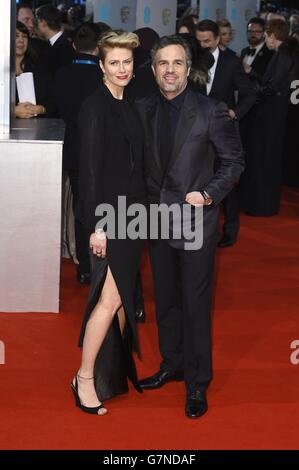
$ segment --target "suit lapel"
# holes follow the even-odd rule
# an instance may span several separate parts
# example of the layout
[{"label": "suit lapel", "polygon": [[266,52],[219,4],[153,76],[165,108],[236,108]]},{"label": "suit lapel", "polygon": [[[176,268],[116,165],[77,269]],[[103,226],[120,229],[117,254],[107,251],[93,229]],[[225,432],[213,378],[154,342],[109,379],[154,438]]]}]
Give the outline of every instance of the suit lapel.
[{"label": "suit lapel", "polygon": [[152,103],[150,105],[148,109],[149,127],[149,140],[152,144],[153,153],[155,162],[159,169],[162,170],[159,155],[158,131],[158,127],[159,119],[158,121],[159,103],[159,98]]},{"label": "suit lapel", "polygon": [[169,170],[176,160],[183,145],[187,139],[190,133],[192,127],[194,123],[198,112],[197,101],[194,96],[197,96],[188,89],[182,109],[180,115],[179,122],[178,120],[173,149],[169,163],[167,171]]},{"label": "suit lapel", "polygon": [[[221,79],[223,72],[222,72],[224,60],[223,53],[220,49],[219,51],[219,55],[215,71],[213,83],[211,89],[209,96],[213,97],[215,95],[214,94],[218,88],[219,86],[221,89]],[[218,82],[219,80],[219,84],[218,86]]]}]

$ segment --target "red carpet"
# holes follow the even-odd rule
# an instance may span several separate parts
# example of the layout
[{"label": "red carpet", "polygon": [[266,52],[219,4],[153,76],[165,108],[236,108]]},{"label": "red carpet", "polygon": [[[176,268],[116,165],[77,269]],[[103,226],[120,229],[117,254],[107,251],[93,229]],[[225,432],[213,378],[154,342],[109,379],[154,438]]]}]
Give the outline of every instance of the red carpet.
[{"label": "red carpet", "polygon": [[[0,449],[294,449],[298,448],[299,402],[299,367],[290,363],[290,343],[299,337],[299,191],[285,190],[280,215],[273,218],[256,218],[243,216],[239,242],[235,247],[218,251],[215,301],[213,313],[214,379],[209,390],[209,412],[199,420],[188,420],[184,415],[184,384],[167,384],[163,389],[138,395],[133,389],[128,395],[106,402],[110,414],[104,417],[87,416],[75,408],[69,386],[70,381],[79,363],[80,353],[76,346],[79,329],[88,289],[77,284],[74,265],[69,261],[63,261],[61,284],[61,314],[0,314],[0,338],[6,346],[6,365],[0,365]],[[147,257],[144,266],[147,322],[139,327],[143,354],[143,361],[137,361],[141,377],[156,371],[159,363],[154,315],[154,304]]]}]

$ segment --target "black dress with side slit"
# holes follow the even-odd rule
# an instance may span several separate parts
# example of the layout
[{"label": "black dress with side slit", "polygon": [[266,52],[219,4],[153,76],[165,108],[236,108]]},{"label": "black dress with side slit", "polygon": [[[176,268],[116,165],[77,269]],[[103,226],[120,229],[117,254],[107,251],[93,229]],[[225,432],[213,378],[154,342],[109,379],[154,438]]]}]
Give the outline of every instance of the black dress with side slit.
[{"label": "black dress with side slit", "polygon": [[[96,207],[100,204],[109,204],[114,208],[117,220],[119,214],[118,207],[118,196],[126,196],[126,207],[135,203],[146,204],[143,168],[143,130],[137,117],[128,100],[116,100],[105,85],[101,85],[99,89],[84,102],[80,111],[78,124],[80,145],[79,160],[80,217],[91,235],[94,231],[99,218],[95,216]],[[143,245],[143,239],[133,239],[119,237],[116,223],[116,238],[107,238],[107,257],[103,259],[91,254],[92,281],[87,306],[82,325],[79,341],[79,347],[83,344],[86,325],[93,310],[99,299],[109,265],[120,295],[125,312],[126,320],[125,330],[121,333],[117,315],[116,315],[97,356],[94,370],[96,389],[100,401],[128,391],[127,377],[131,380],[135,387],[139,391],[136,370],[131,350],[139,351],[135,319],[134,293]]]}]

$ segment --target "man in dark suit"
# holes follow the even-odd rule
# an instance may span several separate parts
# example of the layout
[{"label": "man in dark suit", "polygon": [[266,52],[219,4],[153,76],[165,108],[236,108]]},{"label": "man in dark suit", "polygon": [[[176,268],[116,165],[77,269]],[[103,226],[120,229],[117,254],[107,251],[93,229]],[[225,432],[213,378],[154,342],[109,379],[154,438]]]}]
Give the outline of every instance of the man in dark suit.
[{"label": "man in dark suit", "polygon": [[30,39],[30,45],[33,50],[36,57],[36,60],[39,66],[42,67],[48,71],[50,71],[48,65],[48,59],[50,47],[49,43],[46,41],[37,37],[36,38],[35,24],[35,20],[33,12],[30,5],[28,1],[18,3],[17,8],[17,20],[24,24],[27,28],[29,33]]},{"label": "man in dark suit", "polygon": [[102,74],[99,64],[99,51],[97,45],[101,32],[96,24],[86,23],[79,27],[75,34],[74,41],[74,45],[76,49],[76,54],[72,63],[60,68],[56,74],[55,79],[55,94],[60,114],[66,124],[65,137],[63,151],[63,168],[69,177],[73,195],[75,223],[76,252],[79,263],[77,274],[78,281],[81,283],[89,283],[90,279],[89,252],[89,235],[77,216],[78,194],[78,176],[79,171],[78,156],[78,134],[77,119],[81,105],[86,98],[95,92],[99,86]]},{"label": "man in dark suit", "polygon": [[[174,237],[175,223],[172,219],[169,239],[161,236],[150,241],[150,251],[154,282],[160,353],[162,357],[161,369],[152,376],[139,382],[142,389],[157,389],[172,380],[185,380],[187,392],[185,412],[188,417],[196,418],[207,412],[206,390],[212,378],[210,324],[214,258],[218,234],[218,204],[230,190],[243,170],[243,153],[236,124],[229,116],[226,105],[205,97],[187,87],[187,79],[191,64],[191,54],[184,40],[179,35],[160,38],[152,50],[153,68],[160,92],[137,101],[136,106],[145,129],[146,167],[146,178],[149,202],[153,204],[164,203],[168,208],[177,203],[181,209],[191,209],[192,214],[190,220],[183,215],[182,224],[194,227],[195,211],[203,210],[203,234],[202,247],[189,246],[184,235],[178,238]],[[219,161],[218,171],[214,171],[214,151]],[[198,224],[195,236],[200,235],[200,228]]]},{"label": "man in dark suit", "polygon": [[[196,36],[202,48],[209,48],[214,57],[214,65],[209,71],[210,79],[207,85],[207,95],[227,104],[231,118],[240,121],[256,102],[256,92],[254,86],[245,73],[240,60],[237,56],[219,49],[220,34],[218,25],[214,21],[208,20],[204,20],[197,24]],[[239,229],[239,206],[236,185],[227,196],[223,202],[224,217],[223,236],[218,245],[224,248],[232,245],[236,242]]]},{"label": "man in dark suit", "polygon": [[49,63],[49,67],[54,76],[57,70],[64,65],[72,63],[75,53],[71,43],[66,33],[63,32],[62,27],[62,14],[55,6],[46,4],[40,7],[36,10],[36,15],[39,34],[50,43],[51,46],[48,57]]},{"label": "man in dark suit", "polygon": [[243,49],[241,53],[241,58],[243,65],[245,71],[252,80],[261,83],[263,76],[270,61],[273,55],[273,51],[269,50],[265,42],[265,30],[266,22],[261,18],[252,18],[247,25],[247,34],[249,46]]}]

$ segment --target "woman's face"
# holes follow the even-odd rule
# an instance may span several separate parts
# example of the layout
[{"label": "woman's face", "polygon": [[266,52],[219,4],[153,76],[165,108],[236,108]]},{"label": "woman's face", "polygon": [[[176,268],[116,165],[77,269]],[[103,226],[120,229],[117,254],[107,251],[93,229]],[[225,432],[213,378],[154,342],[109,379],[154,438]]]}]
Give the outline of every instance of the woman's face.
[{"label": "woman's face", "polygon": [[223,46],[227,47],[231,41],[232,39],[232,31],[230,27],[220,27],[220,42]]},{"label": "woman's face", "polygon": [[105,80],[106,84],[111,84],[117,87],[125,87],[130,81],[132,77],[133,73],[133,53],[131,49],[123,48],[116,47],[114,48],[110,48],[106,50],[106,54],[104,62],[100,61],[100,65],[102,70],[105,75]]},{"label": "woman's face", "polygon": [[16,55],[18,56],[22,56],[26,53],[28,46],[28,36],[17,29],[16,32]]},{"label": "woman's face", "polygon": [[268,49],[273,50],[276,48],[276,42],[275,35],[273,33],[269,34],[266,31],[265,36],[265,41],[268,48]]},{"label": "woman's face", "polygon": [[186,34],[190,33],[189,28],[188,30],[187,26],[183,25],[182,27],[181,25],[178,31],[178,34]]}]

